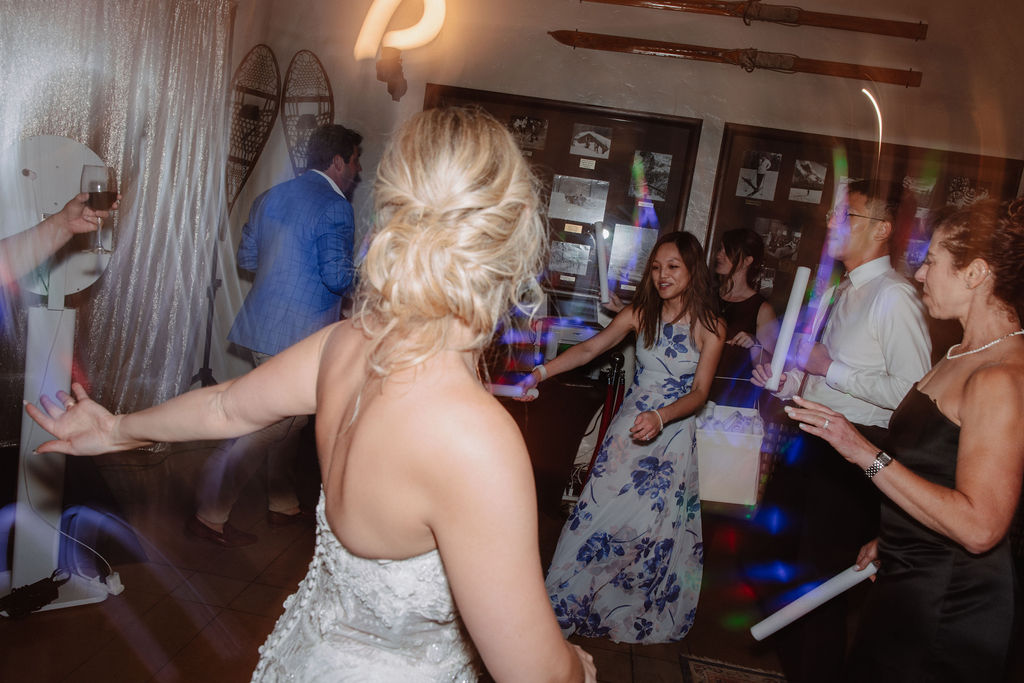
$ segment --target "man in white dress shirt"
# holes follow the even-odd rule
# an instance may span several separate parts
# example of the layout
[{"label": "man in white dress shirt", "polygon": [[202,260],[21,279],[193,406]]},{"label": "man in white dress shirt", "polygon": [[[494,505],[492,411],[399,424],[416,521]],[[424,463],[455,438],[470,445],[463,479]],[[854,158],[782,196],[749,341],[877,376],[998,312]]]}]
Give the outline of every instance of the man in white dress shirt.
[{"label": "man in white dress shirt", "polygon": [[[828,254],[843,263],[849,283],[839,283],[838,288],[843,290],[829,312],[820,344],[805,338],[805,346],[796,355],[806,359],[803,369],[795,369],[787,373],[785,384],[778,393],[781,399],[795,395],[806,373],[803,396],[842,413],[853,423],[886,427],[892,412],[912,386],[931,367],[930,352],[931,346],[922,304],[914,286],[891,267],[889,247],[893,226],[891,210],[884,200],[869,197],[865,181],[856,181],[849,184],[845,204],[841,199],[830,215],[827,239]],[[817,317],[823,317],[825,306]]]},{"label": "man in white dress shirt", "polygon": [[[886,428],[891,415],[904,396],[931,366],[931,344],[921,301],[913,285],[893,270],[889,255],[893,224],[893,208],[874,193],[870,181],[854,181],[829,215],[827,244],[828,254],[847,268],[831,307],[821,306],[814,327],[825,326],[819,343],[807,336],[796,356],[806,359],[802,367],[789,371],[777,396],[787,400],[803,387],[801,395],[842,413],[866,433]],[[877,534],[878,494],[862,471],[846,462],[825,441],[804,434],[796,456],[784,458],[766,492],[765,504],[776,504],[791,521],[790,546],[794,585],[822,580],[852,565],[859,547]],[[782,632],[776,642],[789,681],[841,681],[846,642],[846,601],[839,597]],[[760,366],[754,373],[754,383],[762,385],[770,374],[770,367]]]}]

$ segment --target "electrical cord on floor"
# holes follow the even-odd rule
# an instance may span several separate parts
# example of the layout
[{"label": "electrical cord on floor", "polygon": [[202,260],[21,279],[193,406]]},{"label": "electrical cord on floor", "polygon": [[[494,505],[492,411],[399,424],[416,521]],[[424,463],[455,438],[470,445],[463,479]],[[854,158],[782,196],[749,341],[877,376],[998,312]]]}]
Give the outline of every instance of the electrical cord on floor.
[{"label": "electrical cord on floor", "polygon": [[[58,566],[49,577],[24,586],[13,588],[10,594],[0,599],[0,610],[10,616],[24,616],[49,604],[58,597],[59,587],[71,579],[71,570]],[[102,585],[109,595],[118,595],[125,590],[118,574],[99,551],[55,526],[38,511],[32,501],[26,468],[22,467],[21,472],[26,500],[29,509],[48,526],[59,534],[93,553],[107,568],[107,578],[81,576],[87,581]],[[56,336],[49,350],[43,376],[48,376],[56,342]],[[26,438],[31,442],[38,427],[34,421],[29,421],[29,433]],[[37,391],[42,394],[42,387],[38,387]]]},{"label": "electrical cord on floor", "polygon": [[10,594],[0,599],[0,613],[10,618],[17,619],[23,618],[52,602],[59,596],[59,587],[70,580],[71,575],[69,571],[59,567],[48,577],[27,585],[13,589]]},{"label": "electrical cord on floor", "polygon": [[[96,549],[84,542],[72,536],[53,524],[37,511],[31,499],[31,494],[27,479],[27,472],[22,467],[23,487],[29,509],[42,521],[61,536],[68,539],[89,551],[99,559],[106,566],[107,572],[106,583],[108,594],[119,595],[124,589],[120,582],[119,577],[105,557]],[[82,577],[91,581],[104,582],[100,577]],[[62,570],[58,568],[55,573]],[[110,583],[113,578],[114,584]]]}]

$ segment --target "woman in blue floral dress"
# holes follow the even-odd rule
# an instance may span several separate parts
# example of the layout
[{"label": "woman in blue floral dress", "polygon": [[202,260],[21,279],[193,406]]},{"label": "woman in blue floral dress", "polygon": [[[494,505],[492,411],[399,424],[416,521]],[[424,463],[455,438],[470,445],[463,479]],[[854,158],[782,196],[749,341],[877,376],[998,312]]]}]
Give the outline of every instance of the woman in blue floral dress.
[{"label": "woman in blue floral dress", "polygon": [[677,232],[664,235],[656,244],[633,304],[622,310],[605,330],[534,370],[525,386],[582,365],[616,345],[631,332],[637,334],[637,361],[634,381],[609,428],[579,501],[562,530],[545,584],[563,633],[628,642],[658,643],[683,639],[693,623],[702,578],[703,552],[696,458],[694,413],[705,403],[724,340],[725,327],[715,314],[715,291],[699,242],[689,233]]}]

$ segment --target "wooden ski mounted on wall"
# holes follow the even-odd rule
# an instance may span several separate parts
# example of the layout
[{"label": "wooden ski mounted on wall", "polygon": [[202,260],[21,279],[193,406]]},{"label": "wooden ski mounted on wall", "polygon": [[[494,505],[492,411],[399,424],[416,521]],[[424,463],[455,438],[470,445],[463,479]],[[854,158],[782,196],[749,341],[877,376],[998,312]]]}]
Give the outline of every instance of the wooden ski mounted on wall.
[{"label": "wooden ski mounted on wall", "polygon": [[566,30],[548,32],[557,40],[569,47],[637,54],[680,58],[736,65],[749,72],[759,69],[764,69],[787,73],[799,72],[902,85],[906,87],[920,87],[923,73],[917,71],[859,65],[855,64],[802,58],[797,55],[762,51],[753,48],[741,49],[726,49]]},{"label": "wooden ski mounted on wall", "polygon": [[795,26],[812,26],[862,32],[921,40],[925,39],[928,27],[927,23],[879,19],[804,10],[798,7],[766,4],[756,0],[721,1],[711,0],[584,0],[591,2],[646,8],[682,11],[740,18],[748,25],[753,21],[763,21]]}]

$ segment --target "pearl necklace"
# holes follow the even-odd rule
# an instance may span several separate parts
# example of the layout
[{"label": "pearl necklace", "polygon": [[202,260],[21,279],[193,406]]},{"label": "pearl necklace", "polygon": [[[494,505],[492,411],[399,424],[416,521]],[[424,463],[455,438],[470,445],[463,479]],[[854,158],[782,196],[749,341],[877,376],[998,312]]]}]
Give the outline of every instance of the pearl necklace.
[{"label": "pearl necklace", "polygon": [[1024,328],[1019,330],[1009,333],[975,349],[961,353],[953,354],[952,350],[960,346],[959,343],[952,346],[946,351],[946,359],[952,360],[983,351],[1013,336],[1024,334]]}]

